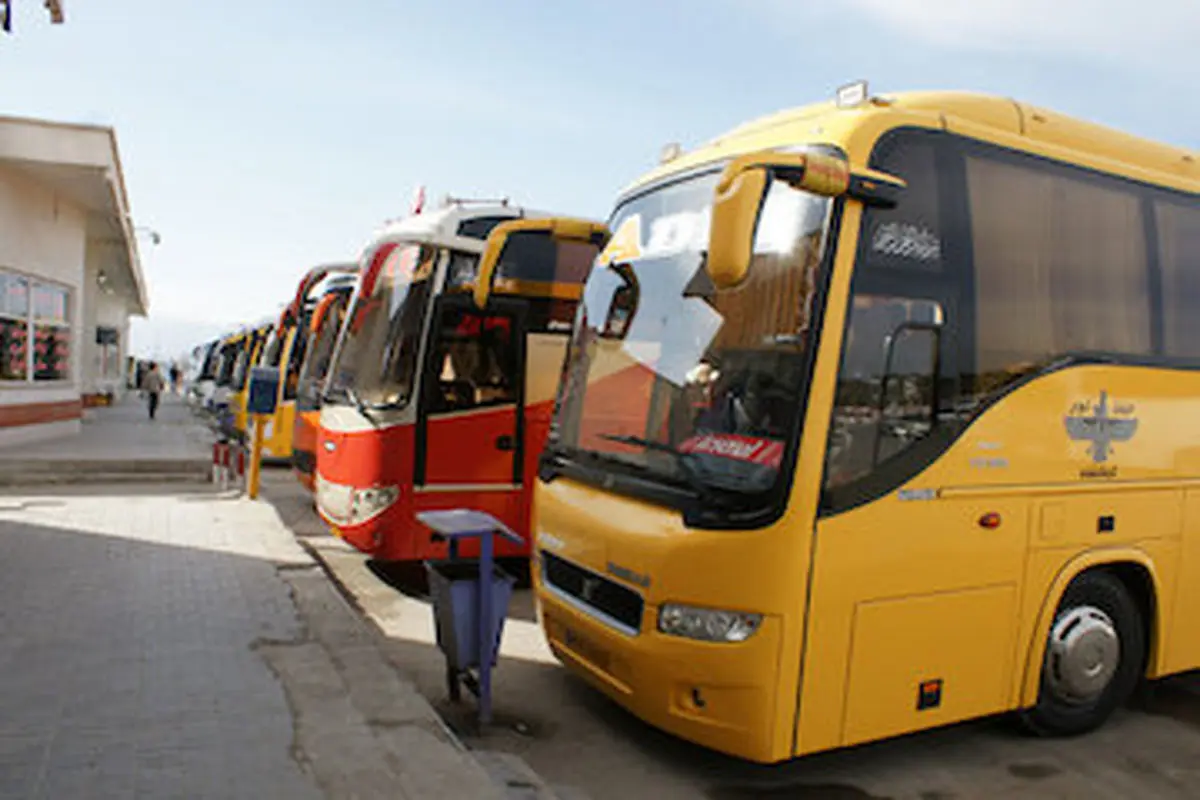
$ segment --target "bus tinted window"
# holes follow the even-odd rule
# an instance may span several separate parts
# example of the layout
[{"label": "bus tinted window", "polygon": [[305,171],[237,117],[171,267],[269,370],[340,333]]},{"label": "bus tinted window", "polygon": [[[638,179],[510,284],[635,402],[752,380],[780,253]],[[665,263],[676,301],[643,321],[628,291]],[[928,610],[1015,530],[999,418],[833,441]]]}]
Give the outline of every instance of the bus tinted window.
[{"label": "bus tinted window", "polygon": [[1162,276],[1164,349],[1166,355],[1191,359],[1200,358],[1200,283],[1200,201],[1185,206],[1181,201],[1165,200],[1155,201],[1154,208],[1158,240],[1159,260]]},{"label": "bus tinted window", "polygon": [[558,333],[566,335],[570,333],[578,304],[576,299],[561,299],[550,297],[525,297],[528,310],[526,324],[526,333]]},{"label": "bus tinted window", "polygon": [[302,328],[297,328],[293,334],[292,343],[288,359],[287,369],[284,378],[284,400],[293,400],[297,398],[300,374],[307,350],[308,337],[303,335]]},{"label": "bus tinted window", "polygon": [[915,269],[941,271],[943,266],[942,227],[937,159],[941,138],[934,134],[907,134],[894,137],[881,150],[877,157],[880,168],[905,180],[908,185],[901,202],[894,209],[872,208],[867,213],[862,234],[865,239],[866,261],[871,267],[890,271]]},{"label": "bus tinted window", "polygon": [[1100,181],[1082,173],[1024,158],[967,155],[966,174],[975,275],[976,368],[975,397],[982,397],[1058,355],[1083,350],[1138,355],[1151,353],[1151,313],[1144,227],[1139,193],[1117,181]]},{"label": "bus tinted window", "polygon": [[587,279],[592,263],[598,254],[598,247],[591,244],[567,241],[556,241],[542,233],[517,233],[510,236],[495,270],[498,286],[503,279],[544,283],[550,282],[582,285]]},{"label": "bus tinted window", "polygon": [[279,367],[281,362],[283,349],[285,342],[286,334],[279,330],[273,330],[268,338],[261,355],[259,365],[269,367]]},{"label": "bus tinted window", "polygon": [[[872,207],[865,211],[829,437],[825,477],[828,507],[837,508],[847,503],[847,496],[857,496],[851,485],[876,474],[880,465],[897,458],[932,432],[937,422],[956,414],[961,320],[959,314],[963,264],[943,242],[953,239],[952,223],[946,211],[944,170],[949,142],[939,134],[908,132],[890,137],[873,159],[873,166],[905,180],[908,187],[895,209]],[[935,387],[935,368],[941,376]]]},{"label": "bus tinted window", "polygon": [[471,410],[478,407],[516,402],[521,373],[519,369],[519,344],[514,334],[513,320],[508,316],[488,315],[472,310],[452,308],[442,311],[430,356],[434,380],[429,389],[429,412],[434,413]]},{"label": "bus tinted window", "polygon": [[932,431],[934,390],[932,378],[937,340],[929,326],[943,321],[944,310],[934,301],[857,293],[853,299],[835,401],[826,472],[826,488],[836,488],[868,475],[877,467]]}]

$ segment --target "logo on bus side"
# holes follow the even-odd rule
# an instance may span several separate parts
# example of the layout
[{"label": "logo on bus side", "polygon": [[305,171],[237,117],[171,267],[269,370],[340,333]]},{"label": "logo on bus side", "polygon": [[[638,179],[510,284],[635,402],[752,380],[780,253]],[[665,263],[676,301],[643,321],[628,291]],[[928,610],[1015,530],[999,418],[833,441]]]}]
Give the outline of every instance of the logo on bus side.
[{"label": "logo on bus side", "polygon": [[[1138,429],[1138,419],[1133,416],[1135,406],[1129,403],[1113,403],[1110,409],[1110,401],[1106,391],[1101,391],[1098,404],[1094,404],[1090,401],[1077,401],[1064,419],[1067,434],[1071,440],[1089,442],[1088,452],[1095,464],[1105,464],[1114,452],[1113,443],[1130,441]],[[1102,477],[1088,473],[1081,477]],[[1115,475],[1115,467],[1110,471]]]}]

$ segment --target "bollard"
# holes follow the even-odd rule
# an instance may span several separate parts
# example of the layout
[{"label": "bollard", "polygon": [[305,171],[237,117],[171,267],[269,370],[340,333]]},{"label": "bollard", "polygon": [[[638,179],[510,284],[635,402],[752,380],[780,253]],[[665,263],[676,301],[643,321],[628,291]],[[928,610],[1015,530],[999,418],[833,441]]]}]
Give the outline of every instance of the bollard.
[{"label": "bollard", "polygon": [[212,472],[212,482],[215,484],[221,484],[224,479],[224,465],[227,457],[227,453],[229,446],[227,442],[221,441],[216,441],[213,445]]},{"label": "bollard", "polygon": [[236,462],[235,473],[239,490],[245,494],[248,490],[248,469],[249,453],[244,443],[238,445],[236,457]]},{"label": "bollard", "polygon": [[228,490],[229,486],[231,450],[231,446],[227,443],[222,450],[221,473],[221,487],[222,491]]},{"label": "bollard", "polygon": [[266,415],[254,415],[252,450],[250,457],[249,472],[247,479],[247,494],[250,499],[257,499],[259,493],[260,483],[262,454],[266,421]]}]

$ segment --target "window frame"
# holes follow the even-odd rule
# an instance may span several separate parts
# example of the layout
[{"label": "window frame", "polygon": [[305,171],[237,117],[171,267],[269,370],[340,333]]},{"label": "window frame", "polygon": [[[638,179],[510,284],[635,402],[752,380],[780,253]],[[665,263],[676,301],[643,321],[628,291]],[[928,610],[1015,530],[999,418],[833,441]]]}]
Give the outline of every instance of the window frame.
[{"label": "window frame", "polygon": [[[836,487],[828,488],[829,466],[828,459],[835,431],[836,401],[831,406],[820,481],[820,516],[842,513],[879,498],[920,472],[943,453],[959,432],[954,420],[945,420],[946,409],[961,394],[962,354],[974,345],[974,330],[962,331],[959,320],[974,318],[973,262],[969,238],[960,234],[970,230],[969,213],[964,204],[953,200],[965,196],[965,176],[961,154],[952,134],[934,129],[903,127],[886,132],[876,143],[870,158],[870,167],[884,170],[883,160],[910,135],[934,142],[934,163],[938,172],[937,203],[941,252],[938,270],[922,266],[869,268],[873,241],[869,234],[873,227],[872,207],[865,207],[860,221],[847,304],[845,308],[836,382],[840,380],[848,348],[854,296],[862,294],[935,301],[941,306],[943,325],[938,362],[940,374],[938,422],[928,434],[879,464],[867,474]],[[836,383],[831,397],[836,400]]]},{"label": "window frame", "polygon": [[[887,170],[884,161],[897,139],[911,135],[936,137],[944,143],[938,165],[940,230],[944,280],[957,284],[957,313],[946,305],[946,332],[943,337],[943,406],[946,410],[931,433],[865,477],[833,489],[826,489],[828,463],[822,470],[820,516],[838,515],[895,491],[938,459],[975,419],[1012,391],[1046,374],[1080,364],[1095,363],[1141,365],[1185,369],[1200,369],[1200,357],[1176,357],[1166,354],[1162,251],[1156,205],[1167,202],[1200,212],[1200,195],[1107,172],[1094,168],[937,129],[903,126],[888,131],[876,141],[868,162],[872,168]],[[976,378],[978,326],[974,230],[966,166],[967,155],[989,158],[1098,186],[1133,193],[1140,209],[1149,311],[1149,341],[1146,353],[1067,351],[1050,355],[1045,364],[978,397],[967,407],[958,404],[967,397],[965,377]],[[845,360],[853,297],[864,289],[859,287],[869,256],[870,209],[864,209],[858,237],[839,358],[838,378]],[[911,289],[914,281],[935,277],[932,270],[894,270],[897,285],[907,285],[909,296],[918,297]],[[834,429],[836,405],[832,405],[825,453],[827,461]],[[882,286],[868,280],[871,294],[883,294]],[[945,371],[946,365],[953,365],[949,377]]]},{"label": "window frame", "polygon": [[[0,378],[0,389],[20,389],[35,386],[59,386],[69,384],[74,380],[75,373],[74,358],[77,347],[74,314],[75,289],[69,285],[58,281],[42,278],[20,270],[0,265],[0,274],[23,280],[26,287],[25,310],[23,319],[26,338],[25,375],[21,378]],[[39,327],[46,328],[65,329],[67,333],[67,349],[65,374],[60,377],[38,378],[36,370],[36,334]],[[41,319],[35,314],[34,301],[37,290],[43,288],[60,292],[64,295],[63,319]],[[0,317],[18,323],[22,319],[9,311],[0,311]]]},{"label": "window frame", "polygon": [[[456,303],[440,303],[436,309],[430,330],[427,352],[424,386],[428,388],[421,394],[426,416],[458,415],[501,406],[519,404],[522,394],[520,385],[524,380],[523,346],[516,337],[526,335],[524,329],[518,329],[519,321],[515,312],[510,309],[497,309],[492,306],[481,310],[471,305]],[[443,336],[445,320],[448,315],[457,313],[461,319],[477,317],[484,321],[495,319],[507,319],[510,327],[509,339],[505,346],[511,350],[515,363],[514,374],[505,376],[507,392],[504,396],[459,407],[445,408],[436,402],[441,370],[449,352],[442,349],[445,343],[450,340]],[[465,338],[467,342],[478,343],[481,339],[480,335],[468,334]]]},{"label": "window frame", "polygon": [[[437,369],[433,355],[437,326],[443,314],[450,310],[459,309],[472,313],[510,317],[517,356],[515,394],[513,465],[513,484],[521,485],[524,472],[526,423],[525,418],[528,326],[527,327],[528,305],[522,299],[492,296],[482,311],[475,306],[469,293],[434,294],[426,310],[425,328],[417,374],[419,382],[414,393],[416,413],[413,482],[414,486],[425,486],[426,472],[428,426],[432,416],[467,414],[471,411],[431,411],[428,400],[430,388],[436,383]],[[506,403],[476,406],[475,408],[497,408]]]}]

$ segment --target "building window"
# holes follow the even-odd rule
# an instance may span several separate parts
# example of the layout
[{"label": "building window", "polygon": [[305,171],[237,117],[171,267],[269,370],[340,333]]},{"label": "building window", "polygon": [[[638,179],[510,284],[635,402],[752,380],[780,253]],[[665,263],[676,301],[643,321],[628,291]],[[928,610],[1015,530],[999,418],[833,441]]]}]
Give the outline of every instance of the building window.
[{"label": "building window", "polygon": [[32,294],[32,314],[34,330],[34,381],[56,381],[67,380],[70,376],[70,340],[71,332],[68,311],[69,291],[64,288],[45,283],[34,283]]},{"label": "building window", "polygon": [[27,379],[29,354],[28,344],[29,284],[24,277],[0,272],[0,381],[23,381]]},{"label": "building window", "polygon": [[9,272],[0,271],[0,382],[61,381],[70,378],[70,290]]}]

